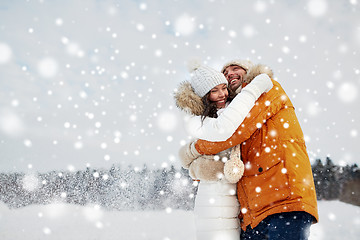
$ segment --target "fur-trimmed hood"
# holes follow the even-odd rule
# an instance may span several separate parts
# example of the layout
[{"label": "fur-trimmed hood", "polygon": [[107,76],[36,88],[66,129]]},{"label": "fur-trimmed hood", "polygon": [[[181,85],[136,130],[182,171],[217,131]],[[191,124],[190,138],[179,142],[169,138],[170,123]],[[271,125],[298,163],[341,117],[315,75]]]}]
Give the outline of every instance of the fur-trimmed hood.
[{"label": "fur-trimmed hood", "polygon": [[[204,105],[200,96],[195,93],[189,81],[185,81],[180,83],[178,88],[174,95],[176,106],[181,110],[185,112],[190,114],[199,116],[203,113],[204,109]],[[271,78],[273,78],[273,71],[266,65],[259,64],[253,66],[248,69],[247,73],[244,77],[244,82],[249,83],[258,75],[263,73],[267,74]]]},{"label": "fur-trimmed hood", "polygon": [[204,110],[204,105],[202,101],[202,98],[195,93],[189,81],[185,81],[181,83],[180,84],[177,90],[174,94],[175,102],[177,107],[181,110],[189,114],[196,115],[198,116],[202,114]]},{"label": "fur-trimmed hood", "polygon": [[251,66],[247,72],[247,73],[244,77],[244,81],[245,83],[249,83],[257,76],[264,73],[268,75],[272,80],[274,76],[272,69],[266,65],[258,64],[252,67]]}]

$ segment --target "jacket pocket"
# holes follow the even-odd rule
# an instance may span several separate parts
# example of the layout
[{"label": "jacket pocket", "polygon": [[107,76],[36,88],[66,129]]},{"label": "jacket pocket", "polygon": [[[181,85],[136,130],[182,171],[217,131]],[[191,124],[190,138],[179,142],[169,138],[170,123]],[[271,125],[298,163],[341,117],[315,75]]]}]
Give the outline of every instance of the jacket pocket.
[{"label": "jacket pocket", "polygon": [[246,194],[247,202],[249,207],[251,211],[257,212],[270,207],[284,201],[290,197],[291,193],[289,185],[288,176],[286,169],[285,169],[283,161],[280,161],[269,169],[262,171],[257,174],[243,177],[242,182],[242,186]]}]

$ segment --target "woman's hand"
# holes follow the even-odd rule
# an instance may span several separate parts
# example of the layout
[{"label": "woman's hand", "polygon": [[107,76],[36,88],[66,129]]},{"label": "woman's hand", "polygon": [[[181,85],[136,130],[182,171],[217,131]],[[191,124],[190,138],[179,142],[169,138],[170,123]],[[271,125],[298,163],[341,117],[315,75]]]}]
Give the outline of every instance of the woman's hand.
[{"label": "woman's hand", "polygon": [[195,146],[195,141],[193,141],[191,142],[186,144],[180,148],[179,153],[180,158],[183,168],[188,169],[193,161],[201,155],[196,149]]}]

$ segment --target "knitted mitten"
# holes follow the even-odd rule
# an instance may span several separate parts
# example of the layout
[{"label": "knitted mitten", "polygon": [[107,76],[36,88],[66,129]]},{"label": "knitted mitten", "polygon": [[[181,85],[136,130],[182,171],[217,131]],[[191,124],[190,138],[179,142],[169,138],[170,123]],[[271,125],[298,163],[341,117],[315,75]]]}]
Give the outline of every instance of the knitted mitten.
[{"label": "knitted mitten", "polygon": [[238,182],[241,178],[243,176],[244,170],[244,165],[241,159],[240,148],[240,144],[232,148],[230,156],[230,159],[225,163],[224,168],[224,173],[225,177],[229,182],[234,183]]},{"label": "knitted mitten", "polygon": [[189,174],[194,180],[207,181],[218,181],[224,178],[224,163],[213,155],[203,155],[192,161],[192,162],[189,167]]},{"label": "knitted mitten", "polygon": [[200,152],[199,154],[195,147],[195,141],[191,141],[193,142],[190,142],[181,147],[179,151],[179,155],[181,163],[182,166],[186,169],[188,169],[193,161],[200,156],[201,156]]}]

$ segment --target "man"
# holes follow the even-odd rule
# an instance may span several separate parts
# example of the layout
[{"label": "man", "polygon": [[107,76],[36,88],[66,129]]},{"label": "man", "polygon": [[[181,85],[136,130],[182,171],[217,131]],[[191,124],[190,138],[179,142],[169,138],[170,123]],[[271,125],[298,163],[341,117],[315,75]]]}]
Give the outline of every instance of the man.
[{"label": "man", "polygon": [[[316,195],[310,163],[307,153],[302,131],[295,113],[292,103],[279,83],[273,80],[274,87],[259,98],[249,114],[230,138],[221,142],[211,142],[203,140],[198,140],[190,144],[187,154],[195,159],[202,154],[212,155],[234,146],[241,144],[241,157],[245,165],[245,171],[237,186],[237,193],[241,208],[240,218],[242,230],[241,239],[308,239],[310,224],[318,221],[318,217]],[[264,70],[269,69],[261,65],[253,66],[250,62],[235,60],[228,63],[221,69],[227,79],[232,90],[239,92],[243,86]]]},{"label": "man", "polygon": [[222,72],[225,76],[227,78],[230,89],[238,93],[239,92],[241,91],[243,82],[244,82],[244,77],[249,69],[249,68],[253,66],[253,65],[250,61],[244,60],[236,60],[228,63],[223,67]]}]

